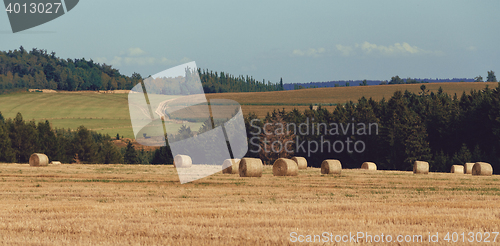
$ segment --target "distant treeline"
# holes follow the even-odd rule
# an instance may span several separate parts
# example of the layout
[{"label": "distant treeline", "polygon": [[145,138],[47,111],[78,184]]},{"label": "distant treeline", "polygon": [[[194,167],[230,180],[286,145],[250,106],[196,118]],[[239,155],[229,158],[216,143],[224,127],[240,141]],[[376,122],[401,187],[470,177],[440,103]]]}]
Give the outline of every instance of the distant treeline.
[{"label": "distant treeline", "polygon": [[125,148],[118,148],[112,141],[110,135],[103,135],[87,129],[82,125],[75,130],[65,129],[53,129],[48,121],[36,123],[33,121],[26,122],[20,113],[13,119],[4,119],[0,112],[0,162],[13,163],[27,163],[32,153],[43,153],[47,155],[51,161],[56,160],[65,163],[77,163],[88,164],[92,163],[101,164],[117,164],[121,163],[130,164],[172,164],[172,159],[171,154],[162,152],[163,150],[158,149],[154,151],[136,150],[130,141]]},{"label": "distant treeline", "polygon": [[[0,51],[0,94],[5,92],[29,89],[47,89],[71,91],[100,90],[117,90],[130,89],[142,80],[141,74],[135,73],[131,77],[120,74],[118,70],[109,65],[96,63],[92,60],[80,59],[66,59],[58,58],[54,52],[49,53],[45,50],[35,48],[28,52],[22,47],[13,51]],[[251,77],[241,75],[238,77],[222,72],[221,73],[198,69],[205,93],[238,92],[250,92],[283,90],[283,83],[260,82]]]},{"label": "distant treeline", "polygon": [[[411,170],[414,160],[429,161],[431,171],[449,172],[452,165],[470,162],[484,161],[492,164],[495,173],[500,173],[500,83],[497,88],[463,93],[460,97],[444,93],[441,88],[437,93],[429,92],[423,84],[419,94],[398,91],[388,100],[375,101],[364,97],[355,102],[339,105],[331,112],[320,106],[315,110],[311,107],[303,112],[296,110],[285,112],[285,110],[272,112],[263,120],[258,120],[255,114],[248,115],[245,119],[250,151],[246,154],[250,157],[259,157],[270,163],[280,156],[265,156],[262,140],[268,139],[267,147],[272,144],[274,136],[261,133],[256,129],[268,123],[266,132],[278,132],[282,140],[293,140],[294,148],[290,144],[287,148],[297,150],[294,156],[303,156],[308,159],[309,165],[318,167],[324,159],[339,159],[345,168],[359,168],[363,162],[370,161],[377,163],[380,169],[399,170]],[[365,134],[356,130],[354,135],[350,129],[335,136],[330,130],[325,135],[324,128],[331,129],[333,123],[359,127],[359,123],[366,124],[377,123],[379,127],[379,134]],[[280,122],[286,125],[293,124],[297,126],[303,124],[308,125],[309,129],[315,128],[315,132],[306,135],[298,133],[294,136],[280,129],[273,130],[273,126]],[[334,142],[339,141],[344,143],[344,150],[338,153],[326,150],[327,144],[323,151],[317,150],[308,156],[310,142],[312,148],[316,147],[313,142],[320,144],[325,141]],[[362,141],[366,147],[362,153],[355,153],[353,145],[357,141]],[[346,148],[346,141],[351,141],[351,154]],[[303,141],[307,141],[303,146],[297,148]],[[337,150],[342,146],[338,143]],[[319,134],[316,128],[320,126]],[[361,150],[361,143],[357,149]]]},{"label": "distant treeline", "polygon": [[206,70],[202,70],[198,69],[203,87],[205,93],[213,93],[236,92],[254,92],[273,91],[277,91],[284,90],[283,83],[281,79],[279,83],[272,83],[269,81],[265,82],[265,79],[261,82],[256,80],[252,77],[240,75],[239,77],[234,77],[233,75],[222,72],[219,73]]},{"label": "distant treeline", "polygon": [[442,79],[434,78],[436,79],[424,78],[425,79],[417,78],[400,78],[399,76],[395,76],[388,80],[344,80],[321,82],[298,83],[288,84],[284,84],[284,90],[293,90],[307,88],[313,88],[336,87],[354,86],[373,85],[396,84],[403,84],[426,83],[430,83],[453,82],[476,82],[476,79],[464,78]]}]

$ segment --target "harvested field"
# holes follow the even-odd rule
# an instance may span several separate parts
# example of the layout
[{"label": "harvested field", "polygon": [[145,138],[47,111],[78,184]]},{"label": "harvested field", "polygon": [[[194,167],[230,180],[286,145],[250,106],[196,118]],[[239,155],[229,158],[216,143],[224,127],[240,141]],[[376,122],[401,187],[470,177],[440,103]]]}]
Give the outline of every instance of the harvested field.
[{"label": "harvested field", "polygon": [[[318,88],[284,91],[270,92],[227,93],[207,94],[207,98],[211,99],[216,98],[231,99],[239,102],[245,115],[251,112],[255,112],[259,117],[263,117],[274,109],[285,109],[289,111],[296,108],[302,111],[307,108],[312,104],[323,105],[330,111],[336,107],[329,104],[342,104],[351,101],[356,102],[363,96],[367,98],[372,98],[377,101],[383,98],[388,99],[398,90],[404,91],[407,90],[416,94],[421,91],[420,86],[423,84],[399,84],[397,85],[383,85],[347,87]],[[426,88],[431,92],[437,93],[441,86],[443,91],[452,96],[456,93],[459,98],[465,90],[467,95],[472,90],[483,90],[487,85],[491,89],[498,87],[498,82],[451,82],[449,83],[431,83],[425,84]]]},{"label": "harvested field", "polygon": [[[117,165],[62,165],[34,168],[26,164],[0,164],[0,239],[3,244],[32,245],[216,245],[281,245],[291,243],[290,233],[295,232],[299,235],[313,235],[325,232],[342,235],[351,233],[364,232],[374,235],[402,235],[421,235],[425,245],[429,238],[429,234],[439,233],[439,242],[431,245],[450,245],[443,238],[447,232],[500,232],[500,176],[486,176],[456,175],[444,173],[430,173],[426,175],[415,175],[411,172],[387,171],[343,170],[341,175],[321,175],[319,168],[310,168],[300,171],[297,177],[273,177],[272,166],[264,166],[263,176],[259,178],[244,178],[220,173],[183,185],[179,185],[176,170],[173,166]],[[459,242],[452,245],[474,245],[467,242]],[[360,245],[373,245],[363,241]],[[493,242],[494,234],[488,239]]]}]

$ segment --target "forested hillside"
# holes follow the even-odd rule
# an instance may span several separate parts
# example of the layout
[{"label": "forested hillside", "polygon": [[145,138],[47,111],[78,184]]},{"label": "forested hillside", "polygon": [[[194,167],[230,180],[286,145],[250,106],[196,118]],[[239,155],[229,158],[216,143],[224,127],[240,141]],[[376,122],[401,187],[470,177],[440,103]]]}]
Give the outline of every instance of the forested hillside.
[{"label": "forested hillside", "polygon": [[[29,89],[47,89],[71,91],[98,90],[117,90],[130,89],[142,80],[141,74],[135,73],[131,77],[120,74],[119,70],[109,65],[96,63],[91,60],[81,59],[63,59],[56,56],[55,52],[48,53],[47,51],[35,48],[28,52],[22,47],[13,51],[0,51],[0,94],[5,92]],[[223,72],[219,73],[205,70],[198,69],[205,93],[270,91],[283,90],[283,84],[277,84],[264,81],[260,82],[248,76],[243,76],[235,77]]]},{"label": "forested hillside", "polygon": [[74,91],[89,90],[106,90],[129,89],[139,82],[141,78],[139,74],[135,74],[129,77],[123,75],[117,70],[108,65],[95,63],[91,60],[79,59],[63,59],[56,57],[54,52],[48,54],[46,50],[34,49],[28,52],[21,46],[19,50],[4,52],[0,52],[0,92],[19,89],[48,89]]}]

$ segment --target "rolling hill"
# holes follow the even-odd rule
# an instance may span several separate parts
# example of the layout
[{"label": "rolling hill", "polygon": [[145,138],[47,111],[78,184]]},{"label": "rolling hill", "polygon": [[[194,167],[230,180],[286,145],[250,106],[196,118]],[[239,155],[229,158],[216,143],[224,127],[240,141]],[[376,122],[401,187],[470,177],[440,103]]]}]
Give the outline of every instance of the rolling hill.
[{"label": "rolling hill", "polygon": [[[28,92],[12,94],[0,95],[0,111],[5,118],[14,118],[18,112],[22,113],[24,119],[39,121],[49,120],[54,127],[76,129],[80,124],[98,132],[115,136],[117,133],[124,137],[133,138],[128,107],[127,94],[103,94],[91,92],[51,93]],[[336,104],[344,103],[348,101],[355,101],[363,96],[377,100],[391,97],[394,92],[400,90],[407,90],[411,92],[418,93],[422,84],[402,84],[396,85],[344,87],[305,89],[288,91],[229,93],[207,94],[208,99],[222,98],[235,100],[240,103],[244,114],[254,112],[261,118],[274,109],[283,109],[290,110],[294,108],[301,110],[308,108],[310,104],[317,105],[323,105],[330,110],[334,108]],[[486,83],[446,83],[424,84],[430,92],[437,92],[441,86],[445,93],[460,95],[471,90],[481,90],[488,86],[493,89],[499,84],[495,82]],[[198,130],[202,123],[188,123],[192,130]]]}]

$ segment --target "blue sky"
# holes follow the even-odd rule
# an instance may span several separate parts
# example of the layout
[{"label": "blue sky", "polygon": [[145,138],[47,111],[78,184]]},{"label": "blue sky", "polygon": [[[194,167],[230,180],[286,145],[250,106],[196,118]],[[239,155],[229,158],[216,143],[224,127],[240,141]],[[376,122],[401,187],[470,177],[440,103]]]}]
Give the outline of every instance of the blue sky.
[{"label": "blue sky", "polygon": [[259,80],[266,79],[277,83],[282,76],[285,83],[337,80],[378,79],[388,80],[391,76],[427,78],[442,78],[486,76],[489,69],[500,73],[500,20],[500,1],[399,1],[283,1],[279,0],[265,1],[196,1],[192,0],[174,1],[154,0],[148,1],[86,0],[80,2],[74,9],[57,19],[29,30],[12,34],[6,12],[0,11],[0,50],[13,50],[22,45],[29,50],[35,47],[52,51],[62,58],[84,58],[112,65],[126,75],[136,72],[146,76],[189,61],[196,61],[198,67],[218,71],[224,71],[236,75],[250,75]]}]

